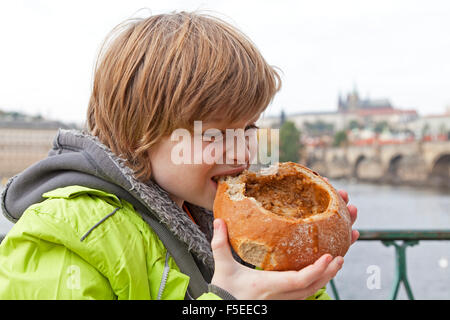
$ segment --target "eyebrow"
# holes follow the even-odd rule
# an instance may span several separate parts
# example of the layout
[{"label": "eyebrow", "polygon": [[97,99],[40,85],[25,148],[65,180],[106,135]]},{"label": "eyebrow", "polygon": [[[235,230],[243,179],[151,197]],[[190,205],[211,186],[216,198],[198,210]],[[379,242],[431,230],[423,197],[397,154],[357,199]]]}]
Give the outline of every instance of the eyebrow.
[{"label": "eyebrow", "polygon": [[202,130],[202,134],[205,134],[206,131],[214,129],[219,131],[223,134],[227,133],[223,130],[221,130],[217,128],[207,128],[209,129]]},{"label": "eyebrow", "polygon": [[[226,133],[226,131],[227,129],[231,130],[242,129],[240,128],[228,128],[224,130],[221,130],[217,128],[207,128],[209,129],[202,130],[202,135],[208,130],[214,129],[220,131],[224,136]],[[258,125],[257,127],[253,122],[252,124],[248,124],[244,130],[244,132],[247,128],[248,127],[259,129]]]},{"label": "eyebrow", "polygon": [[[203,132],[209,129],[216,129],[222,131],[220,132],[224,132],[224,130],[221,130],[217,128],[220,124],[220,120],[215,121],[211,120],[205,123],[213,124],[210,126],[212,127],[201,131],[203,131]],[[257,119],[253,121],[249,121],[246,125],[246,127],[252,125],[256,125],[256,122],[259,120],[259,116]],[[225,128],[228,129],[239,129],[237,128]]]}]

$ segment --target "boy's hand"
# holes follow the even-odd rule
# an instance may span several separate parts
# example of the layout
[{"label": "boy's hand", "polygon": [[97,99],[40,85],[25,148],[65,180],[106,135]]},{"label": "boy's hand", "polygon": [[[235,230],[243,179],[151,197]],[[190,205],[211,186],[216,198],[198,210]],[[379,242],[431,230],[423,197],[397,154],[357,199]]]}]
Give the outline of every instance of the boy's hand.
[{"label": "boy's hand", "polygon": [[[357,207],[353,205],[348,205],[347,207],[350,214],[351,220],[352,225],[353,225],[357,217]],[[338,190],[338,192],[346,203],[347,205],[349,201],[348,193],[344,190]],[[351,243],[353,244],[359,237],[359,232],[356,230],[352,230],[352,239]],[[328,178],[324,177],[324,179],[328,182],[329,182]]]},{"label": "boy's hand", "polygon": [[211,244],[215,262],[215,272],[211,283],[226,290],[238,299],[287,299],[291,300],[300,299],[304,299],[312,295],[327,284],[336,274],[343,264],[344,260],[340,256],[333,258],[330,254],[326,254],[321,257],[314,263],[298,271],[278,271],[280,272],[255,270],[242,265],[233,259],[228,241],[228,236],[225,222],[221,219],[214,220],[214,235]]}]

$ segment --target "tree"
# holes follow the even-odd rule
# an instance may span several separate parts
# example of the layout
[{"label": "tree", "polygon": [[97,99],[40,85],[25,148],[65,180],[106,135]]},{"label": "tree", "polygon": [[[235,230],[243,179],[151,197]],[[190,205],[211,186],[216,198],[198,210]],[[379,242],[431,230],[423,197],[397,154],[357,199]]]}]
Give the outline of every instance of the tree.
[{"label": "tree", "polygon": [[331,123],[327,123],[321,120],[317,120],[317,121],[312,123],[308,122],[304,123],[306,129],[309,135],[316,136],[320,136],[326,134],[331,135],[334,130],[334,125]]},{"label": "tree", "polygon": [[382,133],[384,130],[389,129],[389,125],[388,125],[387,121],[382,121],[375,124],[374,132],[375,131],[377,133]]},{"label": "tree", "polygon": [[349,129],[351,130],[355,129],[359,129],[360,127],[359,123],[357,123],[359,122],[355,120],[351,120],[348,126]]},{"label": "tree", "polygon": [[444,135],[448,132],[447,131],[445,123],[441,123],[439,127],[439,134]]},{"label": "tree", "polygon": [[280,162],[284,162],[288,161],[297,162],[299,161],[299,153],[302,146],[300,140],[301,133],[296,127],[294,123],[290,121],[285,121],[280,129],[280,133],[279,137],[280,141],[280,150],[279,154],[280,158]]},{"label": "tree", "polygon": [[348,141],[347,135],[346,131],[342,130],[335,133],[334,139],[333,146],[337,147],[341,147],[346,145]]},{"label": "tree", "polygon": [[425,123],[422,128],[421,133],[422,139],[426,137],[426,136],[430,134],[430,127],[429,123]]}]

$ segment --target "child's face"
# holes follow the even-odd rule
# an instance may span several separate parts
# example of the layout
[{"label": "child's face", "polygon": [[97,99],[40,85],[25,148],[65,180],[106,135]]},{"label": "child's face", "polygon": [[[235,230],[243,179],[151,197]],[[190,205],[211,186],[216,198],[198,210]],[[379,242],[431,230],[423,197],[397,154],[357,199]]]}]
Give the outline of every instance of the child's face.
[{"label": "child's face", "polygon": [[[241,153],[236,152],[236,148],[227,150],[225,146],[225,135],[223,142],[223,152],[217,155],[213,151],[214,159],[222,159],[213,163],[205,161],[194,162],[194,148],[198,156],[200,148],[195,149],[194,144],[195,135],[189,135],[191,145],[192,157],[192,161],[184,161],[188,163],[177,164],[173,157],[173,151],[175,146],[180,144],[180,141],[172,141],[170,136],[163,139],[150,151],[150,158],[152,170],[152,179],[168,192],[171,198],[181,207],[184,200],[212,211],[217,188],[217,184],[211,179],[215,176],[230,173],[238,173],[249,167],[251,159],[255,156],[255,151],[249,147],[249,141],[252,137],[246,139],[245,148],[245,158],[243,158]],[[225,125],[218,122],[202,122],[202,132],[212,128],[224,131],[227,129],[247,129],[245,134],[253,137],[256,142],[256,130],[248,130],[249,126],[254,125],[259,116],[249,121],[244,121],[230,125]],[[201,152],[205,152],[205,148],[211,148],[211,142],[207,141],[201,141]]]}]

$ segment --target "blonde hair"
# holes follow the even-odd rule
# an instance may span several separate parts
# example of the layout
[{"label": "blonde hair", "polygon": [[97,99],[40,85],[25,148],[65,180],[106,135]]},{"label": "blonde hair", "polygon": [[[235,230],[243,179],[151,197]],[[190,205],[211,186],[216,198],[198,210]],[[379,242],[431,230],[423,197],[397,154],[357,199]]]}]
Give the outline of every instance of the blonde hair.
[{"label": "blonde hair", "polygon": [[180,12],[128,20],[113,29],[106,39],[101,49],[96,63],[93,86],[88,108],[87,121],[88,130],[115,153],[127,160],[128,164],[134,171],[137,178],[144,181],[150,179],[151,169],[148,152],[157,142],[177,128],[192,129],[194,120],[211,121],[218,119],[232,123],[238,120],[253,118],[266,108],[281,85],[280,77],[273,67],[268,65],[256,47],[245,35],[228,23],[216,17],[204,14]]}]

